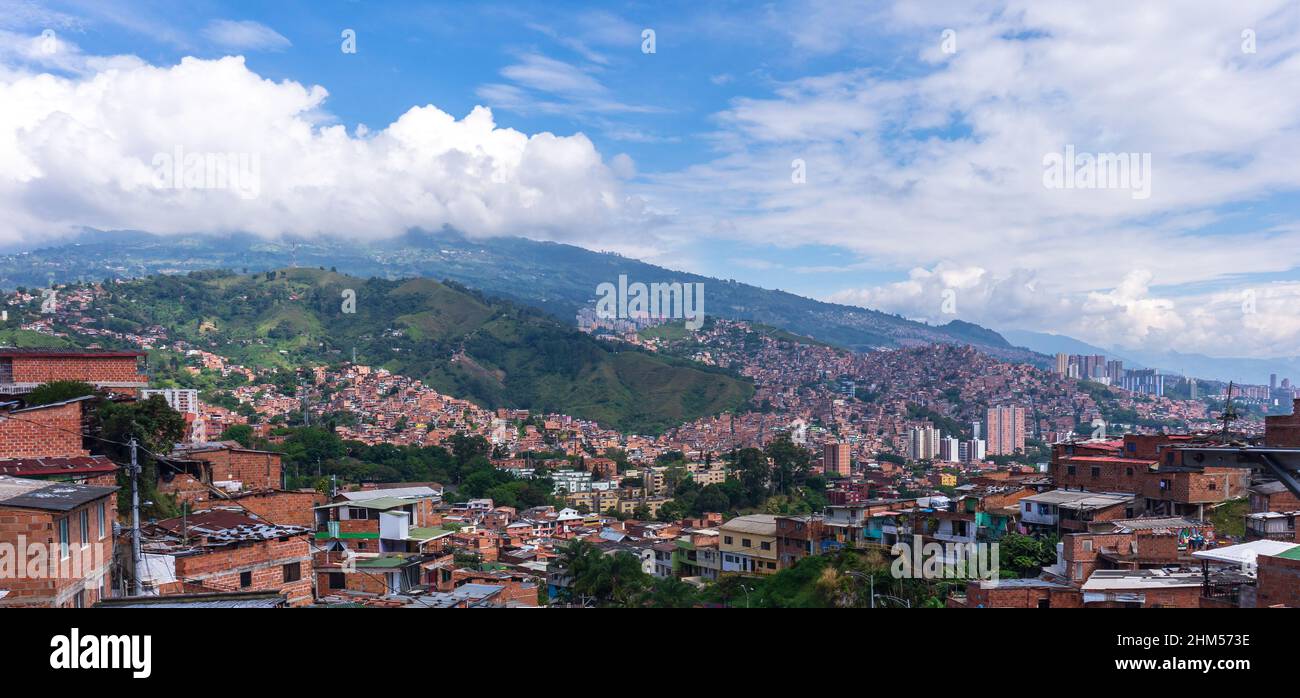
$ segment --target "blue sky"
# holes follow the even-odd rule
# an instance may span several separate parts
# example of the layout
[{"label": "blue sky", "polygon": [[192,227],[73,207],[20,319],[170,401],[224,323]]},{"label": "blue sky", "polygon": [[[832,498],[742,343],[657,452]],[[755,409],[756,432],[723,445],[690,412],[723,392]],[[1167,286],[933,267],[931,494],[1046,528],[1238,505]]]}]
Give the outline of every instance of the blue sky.
[{"label": "blue sky", "polygon": [[[11,106],[0,110],[0,203],[17,212],[0,232],[9,241],[56,235],[78,225],[171,231],[244,229],[263,234],[381,236],[406,228],[451,225],[474,235],[516,234],[614,250],[668,266],[941,322],[960,318],[989,326],[1064,333],[1104,346],[1173,347],[1210,353],[1230,342],[1238,354],[1300,354],[1298,200],[1300,8],[1282,0],[1249,0],[1226,8],[1104,1],[1081,6],[1028,1],[834,2],[209,2],[174,3],[0,0],[0,87]],[[139,186],[152,154],[177,147],[259,154],[262,186],[251,201],[208,190],[160,194]],[[1050,187],[1043,178],[1044,158],[1067,147],[1086,153],[1147,155],[1152,165],[1145,197],[1128,184],[1093,190]],[[340,51],[344,29],[356,31],[357,53]],[[655,31],[655,53],[642,52],[644,29]],[[956,313],[939,302],[949,290],[958,296]]]}]

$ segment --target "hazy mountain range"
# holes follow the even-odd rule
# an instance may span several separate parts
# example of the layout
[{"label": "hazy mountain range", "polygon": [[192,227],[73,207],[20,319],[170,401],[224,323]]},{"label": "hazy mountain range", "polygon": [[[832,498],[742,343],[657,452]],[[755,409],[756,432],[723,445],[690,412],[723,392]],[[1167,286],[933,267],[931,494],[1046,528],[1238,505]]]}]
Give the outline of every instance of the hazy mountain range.
[{"label": "hazy mountain range", "polygon": [[936,326],[873,310],[818,301],[784,292],[667,269],[615,254],[594,252],[576,246],[511,237],[470,239],[453,232],[412,232],[398,238],[371,243],[348,240],[270,241],[251,236],[158,236],[145,233],[92,231],[57,246],[0,256],[0,287],[39,286],[54,282],[178,273],[217,268],[252,272],[285,267],[321,267],[360,277],[400,278],[421,277],[454,281],[492,295],[542,309],[571,324],[580,308],[593,306],[597,285],[627,275],[629,282],[688,282],[705,284],[705,315],[763,323],[850,349],[865,350],[941,342],[973,345],[1002,359],[1048,366],[1048,357],[1015,346],[993,330],[959,320]]}]

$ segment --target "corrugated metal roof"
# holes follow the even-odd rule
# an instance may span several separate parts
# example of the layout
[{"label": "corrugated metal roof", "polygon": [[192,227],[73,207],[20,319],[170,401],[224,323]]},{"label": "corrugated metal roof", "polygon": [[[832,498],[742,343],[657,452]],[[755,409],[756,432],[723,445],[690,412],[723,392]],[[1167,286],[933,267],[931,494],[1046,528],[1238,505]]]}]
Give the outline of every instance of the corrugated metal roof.
[{"label": "corrugated metal roof", "polygon": [[66,483],[50,483],[46,481],[17,478],[0,475],[0,506],[57,511],[69,511],[82,505],[107,496],[117,491],[118,487],[105,487]]}]

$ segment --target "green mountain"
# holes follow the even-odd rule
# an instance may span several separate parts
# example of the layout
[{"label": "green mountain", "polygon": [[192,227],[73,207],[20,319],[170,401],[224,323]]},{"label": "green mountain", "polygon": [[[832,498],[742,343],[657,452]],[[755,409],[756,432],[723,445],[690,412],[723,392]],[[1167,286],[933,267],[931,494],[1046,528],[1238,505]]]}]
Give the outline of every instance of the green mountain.
[{"label": "green mountain", "polygon": [[632,282],[703,282],[706,316],[761,323],[850,349],[865,350],[935,343],[970,344],[1001,359],[1048,366],[1049,358],[1012,345],[994,331],[959,320],[935,326],[864,308],[827,303],[776,290],[671,270],[610,253],[593,252],[576,246],[509,237],[470,239],[449,230],[433,233],[414,231],[402,237],[368,243],[358,240],[267,241],[251,236],[156,236],[145,233],[91,231],[61,246],[0,256],[0,287],[35,286],[81,278],[130,277],[218,268],[254,271],[295,266],[335,268],[355,276],[396,278],[421,277],[452,280],[493,295],[545,310],[570,325],[579,309],[593,307],[596,285],[626,275]]},{"label": "green mountain", "polygon": [[111,297],[90,315],[111,317],[110,329],[136,333],[161,324],[172,335],[246,365],[296,367],[311,363],[333,363],[350,359],[354,348],[358,361],[420,379],[445,394],[467,398],[489,407],[512,407],[568,413],[627,431],[655,432],[688,419],[742,407],[753,394],[752,384],[725,371],[641,351],[616,349],[566,326],[544,312],[484,295],[453,282],[441,283],[429,279],[365,280],[328,271],[293,269],[243,275],[220,271],[149,277],[113,286]]}]

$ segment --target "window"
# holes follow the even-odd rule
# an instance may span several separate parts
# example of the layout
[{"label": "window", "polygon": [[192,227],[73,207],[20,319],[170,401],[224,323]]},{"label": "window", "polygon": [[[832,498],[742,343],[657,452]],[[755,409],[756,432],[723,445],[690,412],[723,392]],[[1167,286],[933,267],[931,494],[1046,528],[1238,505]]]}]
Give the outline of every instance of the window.
[{"label": "window", "polygon": [[102,501],[97,508],[98,534],[99,539],[106,538],[107,532],[106,505]]},{"label": "window", "polygon": [[346,587],[345,580],[345,575],[342,573],[329,573],[328,578],[328,585],[330,589],[342,589]]},{"label": "window", "polygon": [[1092,552],[1093,548],[1093,540],[1086,540],[1082,542],[1082,550],[1085,552]]},{"label": "window", "polygon": [[240,573],[240,584],[241,588],[246,588],[252,585],[252,571],[245,571]]},{"label": "window", "polygon": [[744,548],[752,548],[752,540],[747,538],[743,538],[741,544]]},{"label": "window", "polygon": [[1129,467],[1127,468],[1126,469],[1126,476],[1129,477],[1133,477],[1134,473],[1133,468]]},{"label": "window", "polygon": [[724,542],[729,545],[734,543],[733,542],[733,538],[730,536],[724,536]]},{"label": "window", "polygon": [[58,532],[61,558],[69,558],[70,536],[70,526],[67,516],[58,520]]},{"label": "window", "polygon": [[80,542],[83,547],[88,546],[90,541],[90,518],[88,509],[82,509],[79,514],[80,532]]},{"label": "window", "polygon": [[771,543],[767,541],[763,541],[765,542],[761,542],[760,546],[762,550],[771,550]]},{"label": "window", "polygon": [[1076,475],[1076,466],[1072,465],[1067,465],[1067,474],[1071,476]]},{"label": "window", "polygon": [[1216,490],[1217,484],[1217,483],[1213,481],[1209,481],[1207,484],[1207,489],[1211,491],[1212,491]]},{"label": "window", "polygon": [[283,565],[283,581],[287,583],[299,581],[301,578],[301,563],[296,562]]},{"label": "window", "polygon": [[1091,478],[1099,478],[1101,474],[1101,469],[1097,466],[1093,466],[1091,469]]}]

